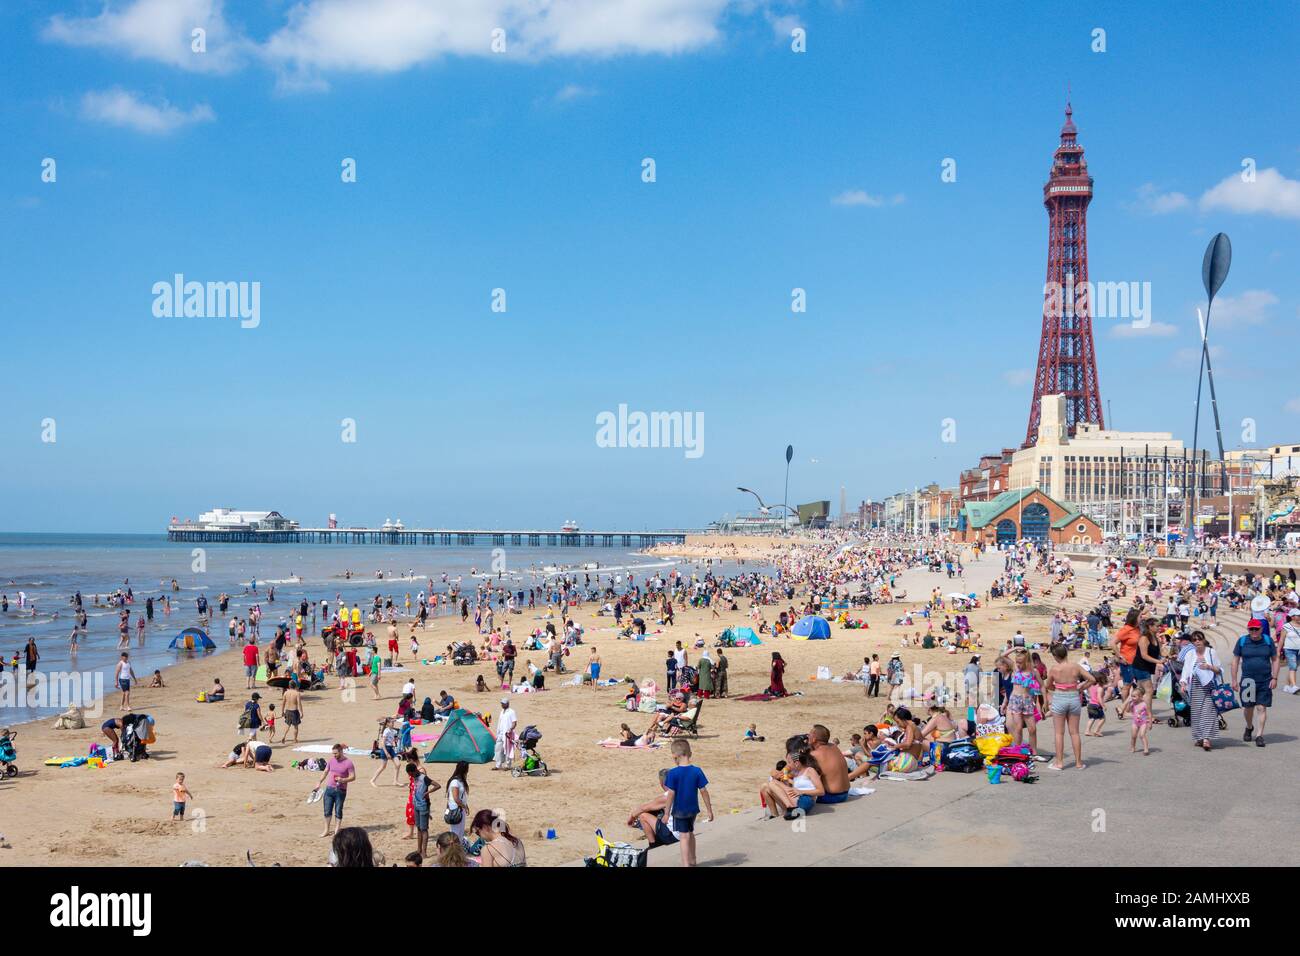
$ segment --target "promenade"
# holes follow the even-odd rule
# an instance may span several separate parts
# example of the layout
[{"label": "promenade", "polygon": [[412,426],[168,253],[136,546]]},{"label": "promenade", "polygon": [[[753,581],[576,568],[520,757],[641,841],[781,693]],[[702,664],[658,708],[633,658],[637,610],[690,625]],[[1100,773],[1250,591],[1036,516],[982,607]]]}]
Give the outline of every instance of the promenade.
[{"label": "promenade", "polygon": [[[1294,798],[1300,740],[1300,699],[1278,692],[1268,718],[1267,749],[1242,742],[1242,711],[1232,712],[1212,754],[1194,748],[1189,727],[1168,728],[1169,704],[1157,701],[1149,756],[1129,753],[1129,723],[1116,719],[1111,704],[1103,738],[1084,738],[1085,770],[1054,771],[1039,763],[1037,784],[989,784],[984,774],[938,774],[924,782],[873,782],[875,793],[833,808],[819,807],[801,822],[763,820],[757,807],[699,826],[699,861],[702,866],[854,866],[931,865],[990,866],[1184,865],[1196,860],[1279,866],[1291,863],[1291,844],[1277,838],[1300,825],[1300,810]],[[1076,562],[1076,600],[1060,601],[1063,585],[1042,601],[1053,607],[1086,608],[1095,604],[1099,581],[1089,559]],[[982,593],[1003,568],[1000,555],[966,564],[965,585]],[[1225,656],[1244,627],[1247,615],[1243,610],[1222,613],[1215,637],[1217,650]],[[913,597],[927,594],[939,578],[922,570],[911,570],[901,579]],[[670,846],[650,852],[650,866],[680,866],[679,849]],[[1051,720],[1039,724],[1040,749],[1049,754],[1053,749]],[[863,708],[863,724],[880,709],[874,704]],[[842,740],[857,727],[831,727]],[[1043,617],[1042,635],[1026,632],[1031,639],[1045,640],[1048,619]],[[987,669],[996,650],[986,647],[983,657]],[[1036,595],[1046,581],[1032,575]]]}]

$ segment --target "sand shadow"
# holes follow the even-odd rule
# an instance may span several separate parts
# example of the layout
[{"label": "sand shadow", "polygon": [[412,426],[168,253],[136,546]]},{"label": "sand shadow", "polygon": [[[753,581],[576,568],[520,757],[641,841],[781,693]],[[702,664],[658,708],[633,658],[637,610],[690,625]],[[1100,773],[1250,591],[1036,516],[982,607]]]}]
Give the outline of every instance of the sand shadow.
[{"label": "sand shadow", "polygon": [[743,853],[733,851],[722,857],[715,859],[703,861],[699,863],[699,867],[731,867],[744,865],[748,860],[748,856]]}]

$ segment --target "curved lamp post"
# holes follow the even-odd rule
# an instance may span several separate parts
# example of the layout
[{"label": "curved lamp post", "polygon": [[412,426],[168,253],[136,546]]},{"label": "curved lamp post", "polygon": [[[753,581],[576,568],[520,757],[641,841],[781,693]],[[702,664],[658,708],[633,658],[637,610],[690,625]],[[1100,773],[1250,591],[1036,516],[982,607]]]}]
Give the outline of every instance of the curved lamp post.
[{"label": "curved lamp post", "polygon": [[[1203,260],[1202,277],[1207,296],[1207,306],[1204,319],[1200,321],[1202,341],[1201,366],[1199,370],[1193,445],[1193,469],[1196,474],[1196,460],[1199,450],[1199,414],[1203,379],[1208,377],[1215,423],[1221,474],[1221,491],[1226,480],[1226,467],[1220,421],[1208,344],[1208,331],[1213,299],[1226,280],[1230,268],[1232,255],[1230,239],[1223,233],[1217,233],[1207,247]],[[1196,541],[1198,515],[1196,511],[1200,488],[1199,476],[1194,483],[1192,495],[1192,543]]]}]

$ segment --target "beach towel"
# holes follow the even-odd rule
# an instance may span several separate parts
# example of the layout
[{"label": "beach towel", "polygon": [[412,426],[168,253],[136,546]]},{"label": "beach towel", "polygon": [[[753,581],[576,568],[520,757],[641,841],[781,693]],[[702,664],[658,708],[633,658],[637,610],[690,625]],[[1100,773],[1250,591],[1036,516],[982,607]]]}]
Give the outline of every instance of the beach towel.
[{"label": "beach towel", "polygon": [[[332,745],[328,744],[307,744],[293,748],[295,752],[299,752],[323,754],[328,754],[332,752]],[[345,755],[350,756],[369,756],[371,751],[367,749],[363,749],[348,747],[345,751]]]},{"label": "beach towel", "polygon": [[867,762],[870,766],[882,766],[896,751],[884,744],[879,744],[870,752]]},{"label": "beach towel", "polygon": [[414,742],[419,742],[432,741],[439,738],[440,734],[429,734],[412,734],[410,739]]},{"label": "beach towel", "polygon": [[900,773],[892,771],[882,771],[878,778],[884,780],[903,781],[919,781],[928,779],[936,773],[932,766],[927,766],[908,773]]},{"label": "beach towel", "polygon": [[785,698],[774,697],[764,693],[760,693],[744,696],[736,699],[743,701],[759,701],[764,702],[789,698],[803,696],[801,692],[792,692],[787,694]]}]

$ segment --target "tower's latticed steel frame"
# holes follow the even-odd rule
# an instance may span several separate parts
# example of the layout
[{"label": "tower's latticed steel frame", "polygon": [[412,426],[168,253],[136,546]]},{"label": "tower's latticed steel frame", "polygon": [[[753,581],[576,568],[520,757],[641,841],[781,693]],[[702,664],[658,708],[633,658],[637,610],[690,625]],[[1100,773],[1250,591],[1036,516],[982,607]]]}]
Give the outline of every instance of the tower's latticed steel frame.
[{"label": "tower's latticed steel frame", "polygon": [[1072,109],[1067,102],[1064,122],[1048,182],[1044,185],[1044,202],[1049,218],[1048,256],[1041,337],[1025,446],[1035,443],[1040,422],[1041,398],[1062,393],[1066,396],[1066,423],[1072,436],[1078,424],[1088,422],[1104,427],[1093,336],[1088,265],[1086,213],[1094,187],[1072,117]]}]

